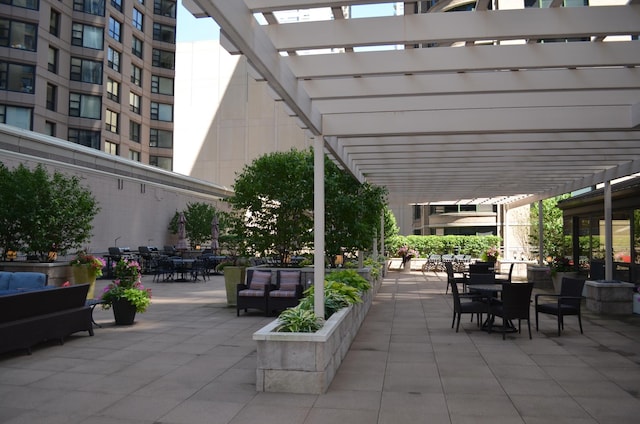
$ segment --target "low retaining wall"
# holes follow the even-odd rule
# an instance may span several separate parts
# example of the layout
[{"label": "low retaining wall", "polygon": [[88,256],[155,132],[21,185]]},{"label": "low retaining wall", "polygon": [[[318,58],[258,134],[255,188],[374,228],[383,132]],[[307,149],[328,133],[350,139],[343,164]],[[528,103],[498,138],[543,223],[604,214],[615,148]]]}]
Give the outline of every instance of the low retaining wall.
[{"label": "low retaining wall", "polygon": [[585,284],[586,290],[586,305],[587,309],[598,313],[624,315],[633,313],[633,294],[634,284],[625,282],[604,282],[587,280]]},{"label": "low retaining wall", "polygon": [[373,282],[372,289],[363,294],[363,302],[338,311],[328,319],[322,329],[315,333],[282,333],[273,331],[280,322],[276,320],[254,333],[253,338],[257,344],[257,376],[256,391],[319,394],[326,392],[361,325],[370,307],[380,282]]}]

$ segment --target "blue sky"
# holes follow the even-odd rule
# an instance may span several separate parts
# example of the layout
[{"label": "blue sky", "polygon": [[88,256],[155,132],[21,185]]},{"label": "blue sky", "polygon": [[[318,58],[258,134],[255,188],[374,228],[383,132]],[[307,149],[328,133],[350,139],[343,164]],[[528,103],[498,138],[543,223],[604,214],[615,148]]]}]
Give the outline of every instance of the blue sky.
[{"label": "blue sky", "polygon": [[[177,15],[177,42],[187,42],[218,39],[219,33],[219,28],[213,19],[207,18],[198,19],[194,17],[184,8],[181,2],[179,1]],[[391,15],[393,12],[393,4],[379,4],[373,5],[353,6],[352,11],[353,17],[379,16],[384,15]]]}]

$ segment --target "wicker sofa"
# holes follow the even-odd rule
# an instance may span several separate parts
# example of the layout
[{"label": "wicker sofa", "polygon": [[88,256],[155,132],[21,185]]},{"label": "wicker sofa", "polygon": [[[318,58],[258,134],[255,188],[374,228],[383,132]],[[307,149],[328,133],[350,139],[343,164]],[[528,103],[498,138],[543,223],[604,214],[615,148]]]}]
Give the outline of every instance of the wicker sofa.
[{"label": "wicker sofa", "polygon": [[83,284],[66,287],[47,287],[37,290],[21,291],[11,294],[0,296],[0,353],[22,349],[26,350],[30,354],[31,348],[39,343],[49,340],[57,340],[62,344],[67,336],[76,332],[86,331],[93,337],[92,316],[91,307],[86,305],[86,298],[89,288],[89,284]]}]

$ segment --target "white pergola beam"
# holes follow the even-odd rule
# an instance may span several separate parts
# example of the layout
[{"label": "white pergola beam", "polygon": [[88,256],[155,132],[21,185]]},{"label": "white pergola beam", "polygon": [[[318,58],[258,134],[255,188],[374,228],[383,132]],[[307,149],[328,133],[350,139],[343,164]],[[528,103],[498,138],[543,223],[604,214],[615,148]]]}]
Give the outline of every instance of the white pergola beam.
[{"label": "white pergola beam", "polygon": [[429,48],[394,51],[381,51],[324,55],[308,55],[282,58],[299,79],[346,77],[351,76],[360,77],[370,75],[396,75],[456,72],[470,72],[524,69],[534,69],[636,66],[640,66],[640,43],[636,41],[627,42],[595,43],[588,42],[577,43],[557,43],[522,45],[480,46],[453,48]]},{"label": "white pergola beam", "polygon": [[[489,13],[432,13],[411,15],[297,23],[282,25],[269,25],[265,30],[274,43],[275,48],[281,51],[322,49],[367,46],[435,43],[440,44],[481,40],[506,40],[549,39],[636,34],[640,29],[640,6],[604,6],[600,7],[587,7],[496,10]],[[546,22],[543,28],[538,24],[541,20]]]},{"label": "white pergola beam", "polygon": [[360,113],[351,115],[345,114],[324,115],[322,126],[326,135],[355,136],[375,134],[383,135],[467,132],[536,131],[534,130],[562,131],[616,129],[633,129],[631,117],[631,105],[620,105],[618,106],[577,106],[570,108],[544,107],[532,108],[511,108],[440,110]]}]

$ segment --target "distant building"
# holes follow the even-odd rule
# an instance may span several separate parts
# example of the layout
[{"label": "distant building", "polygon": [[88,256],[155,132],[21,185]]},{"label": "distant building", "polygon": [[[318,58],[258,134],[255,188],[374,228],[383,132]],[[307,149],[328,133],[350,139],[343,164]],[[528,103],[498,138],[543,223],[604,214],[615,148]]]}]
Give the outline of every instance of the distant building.
[{"label": "distant building", "polygon": [[0,12],[0,122],[52,136],[139,162],[154,165],[167,170],[173,170],[174,81],[175,77],[176,0],[109,0],[1,0]]}]

